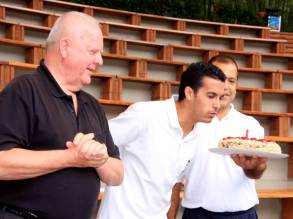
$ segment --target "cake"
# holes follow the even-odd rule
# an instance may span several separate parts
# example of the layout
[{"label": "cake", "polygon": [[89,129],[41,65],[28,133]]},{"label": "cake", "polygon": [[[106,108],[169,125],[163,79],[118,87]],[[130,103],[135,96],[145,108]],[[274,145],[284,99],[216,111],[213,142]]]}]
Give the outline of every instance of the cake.
[{"label": "cake", "polygon": [[277,153],[281,154],[281,147],[275,142],[263,139],[252,138],[248,138],[247,136],[245,137],[227,137],[223,139],[219,142],[219,147],[222,148],[232,148],[236,149],[255,150],[265,152]]}]

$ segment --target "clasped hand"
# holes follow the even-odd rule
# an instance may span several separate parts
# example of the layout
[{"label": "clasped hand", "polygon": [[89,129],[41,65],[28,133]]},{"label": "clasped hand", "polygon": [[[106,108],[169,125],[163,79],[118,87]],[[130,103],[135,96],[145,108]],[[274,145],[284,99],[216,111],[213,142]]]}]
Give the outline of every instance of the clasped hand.
[{"label": "clasped hand", "polygon": [[69,141],[65,143],[69,151],[72,156],[74,164],[78,167],[92,167],[97,168],[101,166],[106,163],[109,157],[107,152],[107,148],[105,144],[102,144],[97,141],[94,140],[94,134],[92,133],[87,134],[79,133],[74,137],[73,141]]}]

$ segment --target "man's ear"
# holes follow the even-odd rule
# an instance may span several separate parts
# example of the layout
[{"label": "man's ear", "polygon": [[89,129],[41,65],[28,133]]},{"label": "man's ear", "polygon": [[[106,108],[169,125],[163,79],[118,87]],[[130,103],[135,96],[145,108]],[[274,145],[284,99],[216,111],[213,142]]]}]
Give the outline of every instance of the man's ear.
[{"label": "man's ear", "polygon": [[184,90],[185,94],[185,98],[188,100],[191,100],[194,96],[194,91],[191,87],[187,86],[186,86]]},{"label": "man's ear", "polygon": [[60,40],[59,47],[60,53],[62,57],[62,58],[66,58],[68,55],[68,49],[70,45],[70,40],[67,38],[61,38]]}]

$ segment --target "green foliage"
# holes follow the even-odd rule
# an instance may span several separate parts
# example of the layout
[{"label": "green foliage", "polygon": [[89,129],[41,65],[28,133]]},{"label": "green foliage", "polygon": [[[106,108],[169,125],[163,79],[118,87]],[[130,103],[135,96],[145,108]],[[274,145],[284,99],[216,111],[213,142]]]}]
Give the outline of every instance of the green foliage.
[{"label": "green foliage", "polygon": [[258,17],[254,8],[249,7],[248,5],[242,4],[232,4],[224,3],[226,4],[220,3],[219,3],[215,12],[216,17],[217,16],[214,20],[229,23],[236,23],[243,24],[258,25],[262,26],[266,25],[266,21],[262,18]]},{"label": "green foliage", "polygon": [[267,17],[262,18],[257,15],[257,11],[268,9],[277,9],[282,17],[282,31],[293,32],[293,22],[288,22],[293,20],[293,0],[69,0],[72,2],[116,9],[145,13],[182,18],[214,21],[232,23],[255,25],[265,26],[267,23]]},{"label": "green foliage", "polygon": [[256,0],[257,6],[258,11],[265,11],[265,9],[269,7],[269,1],[267,0]]}]

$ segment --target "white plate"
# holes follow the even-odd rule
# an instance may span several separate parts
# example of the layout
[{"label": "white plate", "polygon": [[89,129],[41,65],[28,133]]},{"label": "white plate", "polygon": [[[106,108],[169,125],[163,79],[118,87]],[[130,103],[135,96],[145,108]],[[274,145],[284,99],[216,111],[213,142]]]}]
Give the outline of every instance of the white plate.
[{"label": "white plate", "polygon": [[247,155],[254,155],[258,157],[275,158],[285,158],[289,156],[288,154],[282,154],[270,152],[265,152],[253,150],[240,149],[230,148],[209,148],[209,151],[219,154],[224,155],[238,154]]}]

